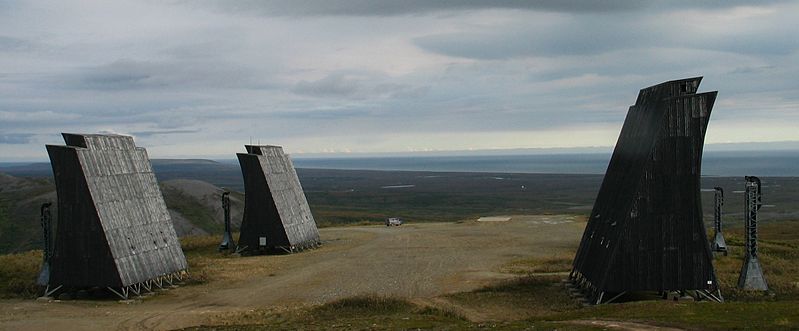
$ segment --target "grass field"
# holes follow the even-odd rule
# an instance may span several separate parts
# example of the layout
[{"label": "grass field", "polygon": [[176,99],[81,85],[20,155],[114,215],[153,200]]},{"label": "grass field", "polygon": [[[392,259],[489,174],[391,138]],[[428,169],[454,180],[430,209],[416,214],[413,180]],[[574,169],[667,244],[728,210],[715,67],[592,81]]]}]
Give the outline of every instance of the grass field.
[{"label": "grass field", "polygon": [[[570,268],[571,257],[567,254],[540,259],[516,260],[501,268],[524,276],[473,291],[448,295],[445,299],[457,309],[421,305],[404,300],[378,297],[355,297],[308,309],[286,312],[256,311],[229,319],[231,325],[193,328],[198,330],[215,329],[256,329],[265,327],[271,329],[426,329],[434,330],[485,329],[515,330],[552,328],[573,330],[605,328],[609,321],[621,321],[649,325],[696,329],[721,330],[745,329],[778,330],[799,328],[799,250],[799,222],[780,222],[761,226],[761,262],[771,289],[769,293],[747,292],[735,288],[742,261],[742,232],[738,229],[730,230],[727,235],[730,252],[728,256],[718,256],[715,264],[722,291],[727,301],[723,303],[652,300],[630,302],[581,308],[565,291],[561,282]],[[492,318],[486,321],[473,321],[472,311]]]},{"label": "grass field", "polygon": [[590,175],[558,175],[420,172],[348,171],[312,169],[301,169],[300,174],[304,190],[317,220],[324,225],[357,222],[383,222],[386,217],[401,217],[410,221],[453,221],[491,215],[536,214],[546,213],[561,214],[573,214],[588,213],[602,176]]},{"label": "grass field", "polygon": [[414,304],[406,300],[377,297],[356,297],[344,299],[313,308],[283,312],[257,310],[233,316],[224,324],[190,328],[190,330],[242,330],[271,329],[287,330],[298,329],[316,330],[337,329],[413,329],[436,330],[485,329],[506,330],[557,329],[563,330],[606,329],[610,325],[620,325],[632,328],[639,326],[654,326],[709,330],[734,330],[741,329],[764,330],[783,330],[799,328],[799,312],[796,308],[799,301],[789,300],[730,301],[722,304],[707,302],[640,301],[580,308],[565,292],[558,277],[544,276],[532,276],[471,292],[459,293],[449,297],[461,307],[465,306],[472,310],[514,312],[518,318],[502,319],[476,322],[469,319],[466,315],[450,310]]},{"label": "grass field", "polygon": [[4,299],[11,298],[34,298],[39,290],[39,288],[36,284],[36,279],[40,270],[42,262],[42,256],[41,251],[30,251],[22,253],[0,255],[0,298]]},{"label": "grass field", "polygon": [[[318,223],[323,226],[334,226],[346,223],[381,222],[387,217],[401,217],[413,221],[452,221],[492,215],[533,214],[573,214],[588,215],[602,181],[602,175],[509,174],[490,173],[420,172],[301,169],[298,172],[307,197]],[[794,199],[799,193],[799,177],[768,177],[763,179],[763,191],[765,207],[760,211],[760,219],[765,222],[799,219],[799,205]],[[709,189],[718,186],[725,188],[724,226],[739,227],[743,224],[743,196],[739,192],[743,187],[743,178],[733,177],[702,177],[702,187]],[[703,210],[708,223],[713,219],[713,192],[702,192]]]},{"label": "grass field", "polygon": [[[761,230],[761,260],[771,291],[766,293],[740,291],[735,286],[742,261],[742,234],[740,229],[731,229],[726,234],[730,252],[729,256],[717,256],[715,267],[726,303],[652,300],[627,302],[600,306],[580,307],[564,290],[562,281],[570,267],[571,253],[566,252],[542,257],[511,260],[496,270],[515,274],[516,278],[500,281],[475,290],[454,293],[431,299],[420,300],[372,295],[357,295],[322,304],[287,309],[263,308],[224,314],[212,324],[190,329],[194,330],[305,329],[420,329],[443,330],[478,329],[516,330],[531,329],[601,329],[620,322],[624,327],[655,326],[718,330],[742,329],[777,330],[799,328],[799,254],[796,249],[799,245],[799,222],[779,222],[762,225]],[[190,265],[192,278],[186,283],[189,287],[228,283],[246,278],[248,274],[270,275],[272,266],[266,265],[257,270],[240,258],[215,252],[219,238],[215,236],[183,238],[182,244]],[[41,253],[33,252],[0,256],[0,297],[33,298],[36,287],[33,282],[38,272]]]},{"label": "grass field", "polygon": [[[223,313],[199,329],[526,329],[585,329],[608,328],[609,323],[634,323],[626,326],[634,329],[637,324],[699,329],[784,329],[799,328],[799,235],[795,201],[797,178],[765,178],[764,201],[770,205],[761,212],[760,257],[771,291],[763,294],[737,290],[736,285],[742,262],[741,195],[734,192],[741,184],[738,178],[703,178],[705,187],[722,186],[727,189],[725,236],[731,254],[715,258],[714,265],[726,303],[644,301],[580,308],[567,294],[560,283],[570,269],[577,238],[568,237],[532,257],[530,247],[508,249],[530,233],[502,233],[508,240],[490,258],[507,259],[507,263],[479,272],[506,277],[487,285],[421,299],[416,296],[363,295],[372,289],[341,295],[352,286],[345,277],[328,271],[343,262],[359,268],[352,275],[379,271],[390,277],[405,269],[425,275],[436,273],[449,258],[473,268],[473,256],[492,248],[482,241],[500,232],[490,232],[510,224],[481,224],[469,220],[491,215],[569,214],[576,221],[589,212],[602,176],[556,175],[301,170],[302,182],[318,224],[329,234],[350,232],[345,225],[374,224],[389,216],[403,217],[411,224],[394,230],[411,231],[418,222],[459,221],[442,225],[426,224],[420,235],[435,233],[431,242],[443,240],[448,258],[429,259],[429,245],[415,245],[416,232],[356,250],[353,243],[370,240],[379,227],[358,227],[361,237],[325,237],[332,242],[315,252],[288,257],[279,255],[261,260],[220,254],[216,250],[220,238],[216,235],[181,238],[192,273],[180,297],[189,303],[211,290],[226,290],[245,297],[249,285],[270,296],[279,294],[271,284],[296,283],[276,290],[294,293],[331,279],[337,279],[335,300],[280,309],[259,303],[252,308]],[[35,282],[41,262],[41,252],[28,250],[39,246],[38,205],[45,199],[53,199],[52,184],[43,179],[26,179],[25,195],[0,191],[0,249],[17,248],[21,253],[0,256],[0,299],[34,299],[37,289]],[[221,225],[206,204],[181,192],[164,191],[168,205],[211,233],[221,231]],[[385,271],[380,263],[372,261],[374,251],[385,247],[399,252],[389,263],[398,265]],[[706,220],[711,220],[712,192],[704,196]],[[150,302],[165,304],[178,295],[169,291]],[[290,279],[283,271],[310,267],[297,279]],[[460,274],[449,284],[462,284],[472,279]],[[197,305],[220,305],[215,297]],[[413,286],[401,289],[413,294],[420,290]],[[310,298],[327,292],[308,292]],[[386,292],[400,288],[391,283]],[[149,314],[146,310],[131,315]]]},{"label": "grass field", "polygon": [[[544,214],[589,214],[602,180],[602,175],[579,175],[385,171],[298,169],[298,174],[317,224],[321,227],[338,226],[349,224],[380,224],[388,217],[399,217],[411,222],[452,221],[495,215]],[[241,184],[240,173],[236,167],[212,164],[212,166],[174,166],[164,169],[157,165],[156,170],[168,208],[177,211],[197,227],[208,233],[222,232],[221,216],[213,210],[218,207],[218,201],[200,201],[186,191],[163,185],[167,179],[188,178],[207,180],[213,184],[233,188],[233,196],[243,202]],[[55,200],[54,188],[50,178],[24,178],[28,183],[29,189],[0,193],[0,205],[6,205],[5,220],[0,215],[0,253],[18,252],[41,247],[41,236],[38,224],[38,207],[41,202]],[[764,207],[759,218],[764,222],[799,219],[799,206],[793,198],[799,194],[799,177],[768,177],[763,179]],[[703,188],[723,187],[726,193],[725,226],[742,227],[742,195],[737,193],[743,186],[743,179],[736,177],[704,177],[701,184]],[[713,193],[703,193],[704,211],[708,226],[713,214]],[[234,209],[234,227],[240,220]]]}]

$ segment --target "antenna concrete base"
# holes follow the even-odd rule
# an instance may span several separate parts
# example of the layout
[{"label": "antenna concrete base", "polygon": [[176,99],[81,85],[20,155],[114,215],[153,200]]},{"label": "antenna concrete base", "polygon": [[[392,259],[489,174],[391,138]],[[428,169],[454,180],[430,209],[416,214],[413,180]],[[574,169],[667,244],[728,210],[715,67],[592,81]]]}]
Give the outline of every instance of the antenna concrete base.
[{"label": "antenna concrete base", "polygon": [[746,290],[767,291],[768,287],[761,267],[759,261],[756,257],[747,257],[741,271],[738,282],[738,287]]}]

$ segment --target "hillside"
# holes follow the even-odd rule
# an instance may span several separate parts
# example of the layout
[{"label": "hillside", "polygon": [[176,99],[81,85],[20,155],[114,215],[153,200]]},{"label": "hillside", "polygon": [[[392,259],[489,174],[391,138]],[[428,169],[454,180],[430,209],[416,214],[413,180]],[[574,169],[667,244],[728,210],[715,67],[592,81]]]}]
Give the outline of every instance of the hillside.
[{"label": "hillside", "polygon": [[[159,182],[163,182],[175,179],[190,179],[206,181],[220,187],[223,187],[238,191],[243,191],[243,182],[240,169],[238,165],[233,163],[222,163],[211,160],[195,159],[152,159],[151,162],[153,170]],[[29,177],[33,178],[44,177],[52,177],[52,170],[49,162],[38,162],[27,164],[18,164],[7,166],[0,165],[0,171],[7,174],[17,177]]]},{"label": "hillside", "polygon": [[[162,182],[160,186],[170,213],[179,236],[190,235],[220,233],[224,230],[223,213],[221,202],[222,189],[204,181],[184,179],[176,179]],[[238,228],[241,223],[244,205],[243,193],[232,191],[230,199],[231,203],[231,222],[234,229]]]},{"label": "hillside", "polygon": [[[585,215],[589,213],[602,180],[602,175],[460,172],[391,171],[308,169],[299,168],[297,172],[317,224],[322,227],[346,224],[380,223],[387,217],[400,217],[410,222],[453,221],[496,215],[521,214],[564,214]],[[153,167],[179,235],[217,233],[222,230],[221,186],[232,190],[232,220],[235,226],[240,222],[243,205],[243,185],[240,170],[236,164],[203,160],[153,160]],[[43,201],[55,201],[48,163],[39,163],[0,168],[0,172],[7,172],[0,179],[0,253],[40,247],[39,206]],[[799,192],[799,177],[763,177],[764,208],[760,212],[761,222],[798,219],[799,215],[795,198]],[[743,222],[743,177],[702,177],[702,188],[723,187],[727,196],[724,211],[725,227],[741,227]],[[703,196],[705,221],[709,228],[713,217],[713,192],[705,192]]]},{"label": "hillside", "polygon": [[[40,220],[40,207],[43,202],[54,202],[51,208],[54,218],[57,214],[56,193],[52,178],[20,178],[0,173],[0,254],[42,248]],[[164,198],[179,236],[222,233],[223,228],[223,214],[221,206],[221,197],[222,189],[206,182],[195,180],[178,179],[165,181],[160,184]],[[243,210],[243,193],[231,192],[231,218],[234,229],[238,228]]]},{"label": "hillside", "polygon": [[[31,179],[14,177],[0,173],[0,253],[15,252],[41,248],[41,244],[40,207],[42,203],[56,200],[55,188],[51,180],[46,178]],[[56,212],[56,208],[54,204],[51,211]]]}]

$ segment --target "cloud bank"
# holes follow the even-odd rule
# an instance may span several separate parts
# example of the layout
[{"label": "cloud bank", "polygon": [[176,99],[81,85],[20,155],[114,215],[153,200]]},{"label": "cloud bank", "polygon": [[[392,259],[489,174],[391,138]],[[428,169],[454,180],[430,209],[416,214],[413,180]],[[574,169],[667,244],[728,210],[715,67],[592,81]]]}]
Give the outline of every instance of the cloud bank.
[{"label": "cloud bank", "polygon": [[709,143],[799,140],[791,124],[799,118],[799,25],[793,16],[799,8],[796,2],[676,1],[427,1],[299,0],[295,1],[119,1],[111,3],[88,1],[33,2],[7,1],[0,3],[0,161],[46,159],[45,143],[60,143],[59,132],[117,132],[130,134],[155,157],[229,157],[251,140],[282,145],[291,153],[338,151],[371,152],[589,146],[612,146],[628,108],[640,88],[676,78],[705,75],[701,91],[720,90],[707,139]]}]

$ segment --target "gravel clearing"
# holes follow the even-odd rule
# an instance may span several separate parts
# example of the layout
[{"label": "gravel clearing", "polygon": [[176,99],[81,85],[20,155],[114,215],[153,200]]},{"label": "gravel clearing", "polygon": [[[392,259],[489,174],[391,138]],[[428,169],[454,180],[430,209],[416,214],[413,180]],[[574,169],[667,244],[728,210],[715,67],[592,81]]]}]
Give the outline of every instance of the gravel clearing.
[{"label": "gravel clearing", "polygon": [[318,304],[356,295],[369,294],[427,300],[446,294],[476,289],[513,276],[497,272],[502,265],[520,258],[546,257],[566,251],[573,251],[578,244],[585,224],[568,215],[522,216],[505,216],[511,221],[497,222],[480,222],[407,224],[397,227],[371,226],[323,228],[321,234],[324,244],[322,248],[291,255],[261,256],[223,259],[219,270],[230,274],[229,281],[214,281],[201,285],[181,287],[153,297],[124,304],[113,301],[82,301],[45,302],[33,300],[0,300],[0,329],[105,330],[172,329],[212,323],[227,314],[257,309],[284,309]]}]

